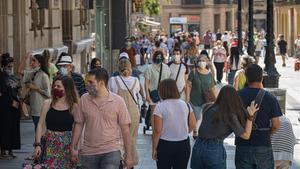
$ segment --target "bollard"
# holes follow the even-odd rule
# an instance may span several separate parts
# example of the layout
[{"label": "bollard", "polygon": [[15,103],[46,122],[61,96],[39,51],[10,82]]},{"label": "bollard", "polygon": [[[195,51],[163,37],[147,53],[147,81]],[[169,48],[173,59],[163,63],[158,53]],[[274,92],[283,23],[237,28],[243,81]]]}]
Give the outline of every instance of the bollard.
[{"label": "bollard", "polygon": [[275,96],[279,103],[282,113],[285,114],[286,110],[286,89],[274,88],[265,88],[265,90],[269,92],[273,95]]}]

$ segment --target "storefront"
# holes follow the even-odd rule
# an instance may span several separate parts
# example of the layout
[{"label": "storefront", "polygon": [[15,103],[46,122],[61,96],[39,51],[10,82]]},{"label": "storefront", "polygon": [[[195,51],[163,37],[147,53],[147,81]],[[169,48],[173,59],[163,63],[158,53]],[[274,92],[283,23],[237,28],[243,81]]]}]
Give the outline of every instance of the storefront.
[{"label": "storefront", "polygon": [[200,15],[183,15],[180,17],[186,18],[187,22],[185,25],[185,26],[184,30],[190,32],[196,31],[199,32],[200,30]]},{"label": "storefront", "polygon": [[187,18],[183,17],[171,17],[169,22],[170,24],[170,34],[179,32],[183,32],[184,30],[184,26],[187,22]]}]

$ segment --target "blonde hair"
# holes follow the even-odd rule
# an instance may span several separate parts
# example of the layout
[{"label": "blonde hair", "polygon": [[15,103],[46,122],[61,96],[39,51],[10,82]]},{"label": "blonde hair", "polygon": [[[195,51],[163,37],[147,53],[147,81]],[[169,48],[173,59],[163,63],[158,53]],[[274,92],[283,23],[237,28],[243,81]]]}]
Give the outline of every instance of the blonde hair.
[{"label": "blonde hair", "polygon": [[127,59],[122,59],[119,61],[118,70],[119,68],[119,73],[124,76],[128,76],[131,75],[132,70],[131,68],[131,64],[129,60]]},{"label": "blonde hair", "polygon": [[194,42],[193,44],[192,42],[191,46],[187,51],[187,56],[190,56],[188,57],[193,56],[198,56],[198,52],[199,53],[197,48]]}]

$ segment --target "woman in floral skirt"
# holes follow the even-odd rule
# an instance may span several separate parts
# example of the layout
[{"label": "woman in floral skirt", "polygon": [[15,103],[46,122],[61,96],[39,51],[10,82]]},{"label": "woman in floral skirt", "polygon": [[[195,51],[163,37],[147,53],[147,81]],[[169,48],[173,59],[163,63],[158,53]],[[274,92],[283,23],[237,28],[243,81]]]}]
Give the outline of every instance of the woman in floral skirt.
[{"label": "woman in floral skirt", "polygon": [[[74,122],[73,117],[73,113],[78,107],[78,96],[75,89],[74,83],[71,77],[65,76],[60,76],[55,78],[53,83],[52,90],[52,100],[46,100],[44,103],[39,121],[36,132],[36,137],[34,145],[35,149],[35,154],[37,157],[41,157],[41,164],[48,168],[67,168],[69,169],[78,168],[79,166],[78,162],[72,161],[70,157],[70,147],[73,124]],[[46,125],[47,130],[43,137],[45,142],[44,146],[41,145],[42,132],[45,125]]]}]

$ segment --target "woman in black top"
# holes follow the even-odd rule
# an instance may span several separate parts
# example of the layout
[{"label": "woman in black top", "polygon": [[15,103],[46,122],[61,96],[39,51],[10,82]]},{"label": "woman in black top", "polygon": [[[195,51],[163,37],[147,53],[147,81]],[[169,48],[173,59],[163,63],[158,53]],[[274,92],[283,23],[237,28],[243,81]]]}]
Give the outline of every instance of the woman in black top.
[{"label": "woman in black top", "polygon": [[[35,153],[37,157],[42,157],[41,163],[47,167],[55,166],[55,168],[75,168],[78,166],[77,162],[72,161],[70,157],[70,152],[71,134],[73,126],[73,111],[78,109],[78,95],[77,95],[74,83],[71,77],[67,76],[59,76],[54,79],[52,90],[52,100],[46,100],[43,105],[41,114],[39,122],[37,128],[36,133],[36,137],[34,145],[35,149]],[[43,126],[46,125],[47,130],[44,136],[45,144],[42,149],[41,141],[42,135]]]},{"label": "woman in black top", "polygon": [[226,169],[226,152],[223,144],[223,140],[233,132],[238,136],[244,139],[249,139],[251,134],[252,128],[252,122],[254,114],[257,110],[257,106],[253,101],[246,111],[243,107],[243,104],[236,91],[232,86],[228,85],[221,89],[219,94],[215,103],[205,108],[204,106],[203,119],[198,131],[199,131],[197,140],[193,148],[191,160],[191,169]]},{"label": "woman in black top", "polygon": [[0,136],[1,134],[0,140],[1,154],[0,159],[13,159],[14,157],[12,150],[15,149],[20,149],[20,113],[18,107],[19,107],[18,90],[20,87],[20,82],[17,78],[13,73],[12,68],[13,70],[13,64],[14,60],[8,53],[1,55],[1,67],[4,71],[0,71]]}]

